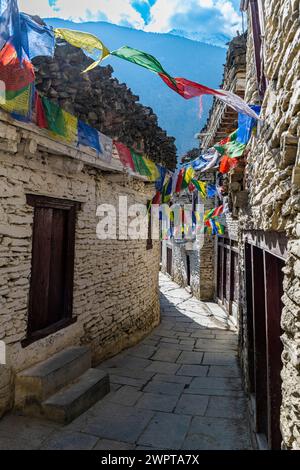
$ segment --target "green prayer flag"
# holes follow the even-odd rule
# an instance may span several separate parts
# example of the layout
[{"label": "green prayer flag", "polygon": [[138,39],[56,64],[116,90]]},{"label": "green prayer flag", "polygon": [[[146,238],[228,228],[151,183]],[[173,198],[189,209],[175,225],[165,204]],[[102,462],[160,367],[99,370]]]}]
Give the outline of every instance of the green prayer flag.
[{"label": "green prayer flag", "polygon": [[160,63],[155,57],[150,54],[144,52],[127,46],[124,46],[114,51],[110,54],[120,58],[128,61],[145,68],[155,73],[159,74],[163,74],[167,76],[174,84],[177,89],[177,85],[175,81],[164,69]]},{"label": "green prayer flag", "polygon": [[42,96],[42,101],[48,125],[48,130],[52,131],[52,132],[61,136],[66,136],[67,133],[66,124],[62,108],[50,101],[46,98]]},{"label": "green prayer flag", "polygon": [[131,154],[133,162],[135,167],[135,171],[141,175],[143,175],[141,176],[151,177],[151,173],[146,164],[144,160],[143,156],[140,155],[131,150]]},{"label": "green prayer flag", "polygon": [[242,156],[246,147],[246,144],[241,143],[237,141],[238,131],[239,130],[236,130],[225,139],[219,143],[214,146],[214,147],[220,154],[224,156],[225,155],[231,158],[235,158],[240,157]]}]

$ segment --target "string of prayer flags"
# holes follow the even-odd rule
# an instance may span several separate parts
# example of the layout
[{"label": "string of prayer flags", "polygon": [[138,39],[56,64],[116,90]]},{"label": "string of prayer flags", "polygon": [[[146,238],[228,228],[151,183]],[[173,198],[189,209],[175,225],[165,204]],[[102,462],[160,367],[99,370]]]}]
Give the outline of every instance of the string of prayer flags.
[{"label": "string of prayer flags", "polygon": [[90,54],[94,54],[100,51],[100,55],[99,59],[92,63],[88,68],[83,71],[83,73],[90,71],[99,65],[104,58],[110,55],[110,51],[108,49],[100,39],[92,34],[84,32],[78,31],[62,28],[54,28],[55,38],[61,39],[67,42],[73,46],[82,49]]},{"label": "string of prayer flags", "polygon": [[87,124],[80,120],[78,122],[78,145],[81,145],[93,148],[99,153],[102,153],[101,145],[100,144],[99,133],[98,131]]},{"label": "string of prayer flags", "polygon": [[40,25],[29,16],[21,12],[20,17],[21,41],[23,50],[29,58],[30,60],[38,56],[48,56],[53,57],[55,49],[55,37],[52,29],[45,25]]},{"label": "string of prayer flags", "polygon": [[134,173],[135,169],[135,168],[130,150],[129,149],[129,148],[122,143],[115,141],[114,140],[114,144],[117,150],[119,157],[120,161],[122,162],[123,166],[128,168],[132,170]]}]

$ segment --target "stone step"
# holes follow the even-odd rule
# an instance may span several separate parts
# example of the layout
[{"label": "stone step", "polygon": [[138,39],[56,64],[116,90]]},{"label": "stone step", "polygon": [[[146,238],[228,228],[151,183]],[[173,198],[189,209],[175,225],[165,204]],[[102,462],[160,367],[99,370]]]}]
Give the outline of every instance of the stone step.
[{"label": "stone step", "polygon": [[91,368],[70,385],[49,398],[42,403],[42,416],[48,419],[59,423],[66,424],[72,421],[87,410],[106,395],[110,392],[109,377],[107,373],[98,369],[93,369]]},{"label": "stone step", "polygon": [[75,346],[67,348],[48,359],[32,367],[17,374],[16,381],[15,403],[16,409],[22,409],[28,405],[34,406],[35,403],[40,403],[77,378],[91,367],[91,353],[88,347]]}]

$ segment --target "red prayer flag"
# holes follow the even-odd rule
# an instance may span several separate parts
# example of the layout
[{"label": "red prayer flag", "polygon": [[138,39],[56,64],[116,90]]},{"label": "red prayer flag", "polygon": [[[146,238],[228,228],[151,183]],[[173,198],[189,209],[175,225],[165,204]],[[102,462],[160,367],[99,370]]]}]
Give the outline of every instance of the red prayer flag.
[{"label": "red prayer flag", "polygon": [[12,91],[18,91],[24,88],[33,83],[34,83],[35,79],[34,69],[32,64],[28,59],[24,57],[21,64],[19,58],[18,60],[16,49],[11,43],[7,43],[0,52],[0,81],[3,81],[7,92]]},{"label": "red prayer flag", "polygon": [[176,82],[177,88],[174,84],[169,77],[163,74],[159,74],[163,81],[173,90],[179,94],[185,99],[189,99],[201,96],[206,94],[222,96],[222,94],[213,89],[209,88],[205,86],[189,80],[182,78],[175,78],[174,81]]},{"label": "red prayer flag", "polygon": [[231,158],[225,155],[221,160],[219,169],[220,173],[224,174],[229,172],[231,168],[233,168],[237,166],[238,162],[238,158]]},{"label": "red prayer flag", "polygon": [[182,186],[183,181],[185,173],[185,169],[181,169],[178,176],[175,190],[176,193],[180,193]]},{"label": "red prayer flag", "polygon": [[222,205],[218,207],[218,209],[217,207],[213,213],[213,217],[218,217],[223,214],[224,206]]},{"label": "red prayer flag", "polygon": [[122,143],[114,141],[114,144],[118,152],[118,153],[120,160],[124,166],[129,168],[135,171],[135,167],[133,161],[131,153],[129,148],[127,147]]},{"label": "red prayer flag", "polygon": [[35,106],[36,118],[36,122],[37,126],[44,129],[48,129],[48,124],[45,112],[42,101],[38,93],[36,91],[35,96]]}]

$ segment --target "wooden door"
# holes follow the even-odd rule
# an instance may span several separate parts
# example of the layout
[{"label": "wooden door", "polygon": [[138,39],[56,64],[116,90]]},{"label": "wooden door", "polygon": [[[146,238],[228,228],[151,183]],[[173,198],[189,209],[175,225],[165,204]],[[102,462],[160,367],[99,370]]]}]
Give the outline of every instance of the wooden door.
[{"label": "wooden door", "polygon": [[34,214],[31,279],[28,324],[28,342],[41,338],[64,326],[72,320],[73,281],[74,271],[74,255],[75,221],[77,203],[45,197],[28,195],[27,203],[34,206]]},{"label": "wooden door", "polygon": [[172,275],[172,248],[168,247],[167,248],[167,272],[171,277]]},{"label": "wooden door", "polygon": [[265,289],[264,268],[264,253],[260,248],[252,247],[252,283],[254,326],[254,344],[255,366],[255,386],[256,408],[256,431],[267,436],[268,432],[268,413],[267,408],[268,404],[267,395],[267,372],[266,327]]},{"label": "wooden door", "polygon": [[281,299],[283,295],[283,273],[284,261],[268,253],[265,253],[265,276],[266,292],[267,342],[267,377],[268,399],[268,441],[269,445],[272,450],[280,450],[282,439],[280,428],[280,410],[282,399],[282,383],[281,376],[282,364],[281,357],[283,346],[280,337],[282,335],[281,324],[281,314],[283,305]]}]

